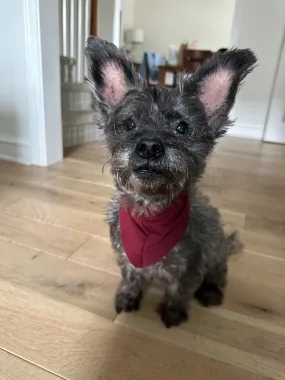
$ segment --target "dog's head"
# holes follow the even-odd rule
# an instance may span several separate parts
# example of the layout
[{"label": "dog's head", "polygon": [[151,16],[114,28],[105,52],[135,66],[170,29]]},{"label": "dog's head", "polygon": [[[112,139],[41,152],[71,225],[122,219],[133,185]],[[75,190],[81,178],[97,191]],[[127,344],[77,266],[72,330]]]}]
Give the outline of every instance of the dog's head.
[{"label": "dog's head", "polygon": [[89,37],[86,52],[88,72],[88,81],[92,87],[93,105],[98,123],[104,128],[105,142],[110,155],[111,172],[114,176],[117,187],[121,190],[145,198],[158,197],[170,200],[190,185],[195,183],[204,171],[207,157],[214,147],[216,139],[223,135],[230,123],[228,115],[234,103],[240,83],[253,68],[256,62],[254,54],[249,50],[231,50],[225,53],[217,53],[205,63],[190,77],[180,76],[176,88],[156,87],[147,87],[124,54],[116,48],[113,44],[94,37]]}]

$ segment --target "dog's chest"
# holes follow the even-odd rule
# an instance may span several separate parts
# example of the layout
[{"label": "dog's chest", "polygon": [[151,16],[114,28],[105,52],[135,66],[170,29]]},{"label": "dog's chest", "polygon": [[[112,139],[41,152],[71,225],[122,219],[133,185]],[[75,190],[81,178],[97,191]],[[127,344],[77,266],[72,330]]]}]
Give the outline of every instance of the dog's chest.
[{"label": "dog's chest", "polygon": [[137,268],[131,264],[124,250],[121,234],[120,225],[119,210],[120,204],[118,200],[114,199],[109,203],[107,210],[107,219],[109,224],[111,241],[114,250],[116,254],[118,263],[121,269],[126,273],[136,273],[143,276],[149,282],[160,284],[164,282],[168,283],[179,276],[186,271],[187,266],[189,249],[186,248],[187,244],[186,240],[189,232],[187,227],[184,237],[169,251],[169,253],[156,263],[143,268]]}]

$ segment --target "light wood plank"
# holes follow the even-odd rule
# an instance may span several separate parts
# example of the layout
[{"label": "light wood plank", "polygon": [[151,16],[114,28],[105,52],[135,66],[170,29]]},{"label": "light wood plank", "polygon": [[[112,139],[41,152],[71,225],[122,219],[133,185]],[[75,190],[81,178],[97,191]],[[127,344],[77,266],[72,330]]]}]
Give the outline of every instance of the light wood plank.
[{"label": "light wood plank", "polygon": [[265,176],[282,179],[283,162],[276,161],[262,160],[261,161],[260,157],[255,158],[254,156],[248,157],[240,155],[226,155],[220,154],[216,152],[209,161],[208,167],[211,168],[211,167],[215,168],[228,169],[240,172],[251,174],[251,173],[262,176]]},{"label": "light wood plank", "polygon": [[114,307],[114,295],[120,280],[118,276],[88,267],[50,255],[35,251],[31,249],[7,242],[0,239],[0,278],[42,294],[100,315],[110,320],[114,320],[116,314]]},{"label": "light wood plank", "polygon": [[226,294],[225,307],[237,312],[255,317],[285,327],[285,261],[271,258],[257,254],[251,254],[246,252],[234,257],[230,260],[229,267],[229,281]]},{"label": "light wood plank", "polygon": [[202,179],[201,184],[208,186],[218,186],[222,188],[236,188],[245,190],[257,194],[272,196],[277,196],[284,199],[285,189],[285,178],[282,177],[278,178],[271,178],[268,181],[268,176],[260,175],[253,173],[240,172],[236,171],[233,176],[232,169],[218,168],[215,167],[207,169],[205,174]]},{"label": "light wood plank", "polygon": [[83,145],[67,148],[64,151],[66,159],[70,159],[75,162],[76,161],[93,164],[94,163],[98,164],[99,163],[103,165],[106,161],[107,157],[107,155],[106,151],[103,146],[100,142],[96,142],[92,143],[88,143]]},{"label": "light wood plank", "polygon": [[[248,372],[244,370],[172,345],[111,322],[85,311],[68,306],[1,281],[0,286],[0,298],[1,302],[0,317],[0,324],[1,330],[6,332],[1,339],[1,346],[30,361],[72,380],[122,379],[129,380],[150,378],[154,380],[180,380],[188,378],[189,374],[196,379],[207,379],[216,378],[220,380],[235,380],[239,379],[252,380],[264,380],[264,377]],[[24,342],[33,342],[32,347]]]},{"label": "light wood plank", "polygon": [[0,376],[1,380],[59,380],[63,378],[58,376],[57,376],[38,367],[30,363],[7,352],[0,350]]},{"label": "light wood plank", "polygon": [[[245,250],[254,253],[258,253],[262,255],[270,256],[274,259],[285,259],[285,242],[282,234],[274,233],[267,232],[267,230],[259,229],[259,231],[255,231],[255,227],[253,230],[245,228],[241,228],[237,225],[233,223],[225,223],[224,228],[225,232],[229,234],[234,231],[238,231],[239,238],[243,244]],[[256,229],[258,230],[258,226]]]},{"label": "light wood plank", "polygon": [[107,223],[102,224],[101,226],[96,233],[96,235],[97,235],[102,238],[109,240],[110,238],[109,225],[108,227]]},{"label": "light wood plank", "polygon": [[80,193],[81,194],[96,196],[107,199],[109,200],[115,190],[111,187],[104,186],[84,181],[75,180],[71,178],[63,177],[59,177],[47,182],[45,185],[50,188],[59,189],[63,189],[67,191]]},{"label": "light wood plank", "polygon": [[109,241],[105,239],[92,237],[73,254],[70,260],[77,262],[112,273],[119,275],[120,271],[115,259],[115,254],[113,250]]},{"label": "light wood plank", "polygon": [[14,242],[56,255],[65,257],[69,256],[77,250],[88,238],[86,234],[47,224],[43,224],[3,213],[0,216],[0,237],[1,237]]},{"label": "light wood plank", "polygon": [[10,204],[17,201],[21,196],[20,194],[13,191],[10,191],[10,187],[4,188],[0,185],[0,209],[1,211]]},{"label": "light wood plank", "polygon": [[121,314],[117,317],[116,321],[119,325],[131,327],[136,330],[150,335],[157,338],[162,339],[166,342],[174,344],[179,347],[192,350],[198,354],[217,360],[222,360],[225,364],[229,364],[253,373],[253,376],[263,376],[270,379],[283,380],[284,378],[285,365],[273,360],[263,358],[255,354],[252,354],[225,344],[220,343],[186,331],[182,329],[173,330],[166,330],[159,321],[153,321],[149,319],[140,317],[139,315],[125,314]]},{"label": "light wood plank", "polygon": [[250,231],[258,233],[262,235],[265,233],[268,234],[268,233],[273,236],[284,238],[285,234],[285,222],[276,221],[274,220],[270,220],[267,216],[261,217],[255,217],[250,215],[246,215],[245,222],[245,226],[244,226],[247,231]]},{"label": "light wood plank", "polygon": [[275,236],[269,233],[264,232],[260,233],[247,230],[240,229],[239,231],[240,237],[243,242],[245,246],[245,249],[254,252],[276,257],[278,258],[285,259],[285,241],[284,237],[279,236]]},{"label": "light wood plank", "polygon": [[269,219],[282,222],[285,222],[285,201],[278,202],[276,197],[272,197],[267,195],[256,194],[240,189],[230,189],[226,188],[219,191],[214,187],[210,186],[201,186],[202,191],[204,194],[209,196],[212,203],[216,207],[248,215],[259,217],[267,216]]},{"label": "light wood plank", "polygon": [[61,162],[54,165],[49,168],[51,171],[56,173],[60,176],[73,178],[73,179],[86,181],[100,184],[109,186],[113,186],[113,179],[110,174],[108,167],[104,167],[104,171],[102,165],[98,164],[95,162],[91,164],[84,162],[74,162],[70,160],[65,160]]},{"label": "light wood plank", "polygon": [[97,197],[91,195],[73,192],[63,189],[55,189],[44,187],[38,185],[25,183],[14,183],[12,186],[9,181],[6,181],[1,178],[0,189],[0,208],[4,208],[15,202],[20,200],[23,198],[31,198],[40,201],[86,211],[94,213],[98,213],[102,214],[109,199]]},{"label": "light wood plank", "polygon": [[0,160],[0,171],[1,183],[3,179],[8,180],[13,183],[18,182],[33,184],[41,184],[56,177],[58,175],[50,170],[50,168],[44,167],[28,166],[9,162]]},{"label": "light wood plank", "polygon": [[26,218],[36,221],[65,227],[95,235],[102,227],[105,222],[105,217],[102,210],[98,208],[96,213],[76,209],[72,207],[68,207],[57,204],[53,204],[29,198],[25,198],[16,202],[5,208],[5,212],[15,216]]},{"label": "light wood plank", "polygon": [[233,229],[240,228],[238,229],[243,228],[245,227],[245,223],[246,215],[241,213],[230,211],[232,210],[220,209],[219,211],[221,215],[222,223],[226,224],[229,226],[235,228]]},{"label": "light wood plank", "polygon": [[260,141],[248,139],[240,139],[233,137],[227,136],[220,141],[215,150],[214,155],[217,153],[222,154],[225,156],[231,155],[247,157],[249,161],[253,157],[257,157],[261,160],[270,160],[275,162],[278,160],[285,160],[285,152],[284,145],[264,143]]}]

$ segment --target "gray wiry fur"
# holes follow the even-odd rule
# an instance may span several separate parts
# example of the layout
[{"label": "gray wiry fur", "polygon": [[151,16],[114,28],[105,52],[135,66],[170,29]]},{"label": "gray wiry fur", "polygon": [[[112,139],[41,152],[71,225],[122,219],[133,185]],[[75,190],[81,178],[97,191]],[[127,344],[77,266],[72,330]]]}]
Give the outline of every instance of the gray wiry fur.
[{"label": "gray wiry fur", "polygon": [[[221,304],[226,283],[227,263],[229,255],[241,247],[235,235],[226,236],[222,228],[218,211],[209,204],[208,199],[197,191],[196,184],[205,170],[207,158],[213,149],[217,138],[223,135],[230,124],[228,117],[241,81],[253,69],[256,59],[252,51],[234,49],[226,53],[213,55],[191,78],[181,78],[176,88],[170,89],[162,87],[147,87],[124,56],[113,44],[91,37],[88,41],[86,52],[88,67],[88,79],[93,90],[93,105],[97,118],[105,132],[105,143],[110,155],[109,161],[117,190],[115,197],[110,203],[107,210],[112,245],[117,255],[117,260],[122,272],[122,280],[116,295],[115,305],[118,312],[135,310],[139,308],[142,296],[150,284],[157,283],[164,285],[165,295],[157,311],[167,327],[178,325],[188,318],[189,302],[194,295],[203,306]],[[136,268],[129,262],[123,248],[120,231],[119,218],[119,207],[123,195],[125,204],[140,214],[152,214],[171,204],[181,191],[188,191],[190,202],[190,215],[188,227],[182,239],[165,257],[155,264],[142,269]],[[141,157],[138,153],[138,144],[147,141],[158,141],[163,147],[163,155]],[[176,128],[181,125],[185,128],[183,135]]]}]

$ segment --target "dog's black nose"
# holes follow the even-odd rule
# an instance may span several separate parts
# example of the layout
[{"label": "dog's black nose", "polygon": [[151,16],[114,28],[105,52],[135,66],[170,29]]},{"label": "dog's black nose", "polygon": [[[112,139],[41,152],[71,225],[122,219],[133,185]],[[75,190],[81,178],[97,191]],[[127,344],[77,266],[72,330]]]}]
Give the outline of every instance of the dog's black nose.
[{"label": "dog's black nose", "polygon": [[150,160],[154,160],[162,156],[165,152],[164,146],[160,140],[152,139],[143,139],[137,144],[136,149],[137,154],[142,158]]}]

